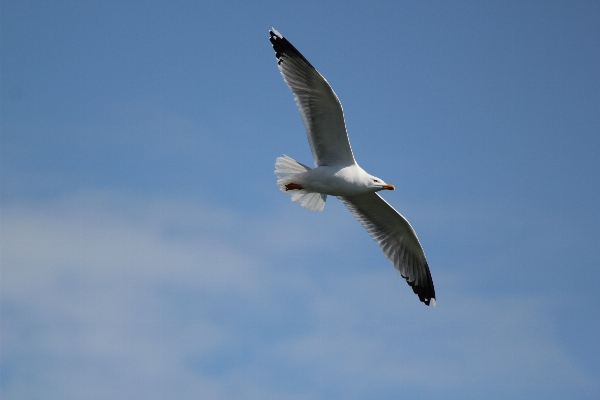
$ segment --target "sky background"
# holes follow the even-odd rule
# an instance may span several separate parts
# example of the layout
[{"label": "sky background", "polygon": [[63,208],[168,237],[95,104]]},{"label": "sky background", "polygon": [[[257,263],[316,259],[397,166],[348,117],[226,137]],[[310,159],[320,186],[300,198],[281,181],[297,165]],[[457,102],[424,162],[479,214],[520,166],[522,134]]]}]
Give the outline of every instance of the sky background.
[{"label": "sky background", "polygon": [[[481,399],[600,399],[600,208],[600,2],[481,2],[343,2],[51,1],[7,1],[1,4],[1,134],[0,138],[1,280],[0,390],[3,399],[334,399]],[[437,308],[424,306],[338,199],[330,197],[323,213],[310,213],[279,192],[273,172],[275,157],[285,154],[310,165],[313,160],[293,97],[279,74],[267,32],[273,25],[328,79],[343,104],[353,150],[362,167],[397,187],[383,196],[413,224],[427,255],[437,293]]]}]

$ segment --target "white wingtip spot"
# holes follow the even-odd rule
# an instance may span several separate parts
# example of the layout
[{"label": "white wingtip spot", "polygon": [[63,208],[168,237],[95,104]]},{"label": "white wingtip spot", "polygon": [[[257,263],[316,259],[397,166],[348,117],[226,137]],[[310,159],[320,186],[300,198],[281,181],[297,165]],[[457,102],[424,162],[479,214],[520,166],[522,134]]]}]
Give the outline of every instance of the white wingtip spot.
[{"label": "white wingtip spot", "polygon": [[436,307],[436,301],[434,297],[432,300],[431,298],[431,303],[435,309]]},{"label": "white wingtip spot", "polygon": [[271,30],[277,37],[282,38],[284,37],[276,30],[276,29],[272,27]]}]

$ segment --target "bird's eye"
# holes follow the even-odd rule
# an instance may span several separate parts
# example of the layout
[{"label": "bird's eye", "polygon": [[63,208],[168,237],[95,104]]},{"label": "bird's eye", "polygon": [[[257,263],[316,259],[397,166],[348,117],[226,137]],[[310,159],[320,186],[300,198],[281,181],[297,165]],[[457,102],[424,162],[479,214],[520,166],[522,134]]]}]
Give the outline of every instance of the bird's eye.
[{"label": "bird's eye", "polygon": [[379,180],[375,179],[373,181],[377,183],[379,183]]}]

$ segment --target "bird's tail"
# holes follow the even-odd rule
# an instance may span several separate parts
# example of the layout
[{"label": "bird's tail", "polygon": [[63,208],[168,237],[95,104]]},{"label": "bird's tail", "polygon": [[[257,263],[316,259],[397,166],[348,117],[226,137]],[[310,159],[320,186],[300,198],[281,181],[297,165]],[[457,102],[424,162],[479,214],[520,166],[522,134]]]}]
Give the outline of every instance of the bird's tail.
[{"label": "bird's tail", "polygon": [[311,170],[311,168],[300,163],[288,156],[284,155],[283,157],[277,157],[275,165],[275,173],[278,177],[277,184],[282,192],[291,195],[291,199],[293,202],[297,202],[303,207],[311,211],[322,211],[324,208],[327,195],[313,192],[308,192],[303,189],[289,189],[285,186],[294,183],[294,176]]}]

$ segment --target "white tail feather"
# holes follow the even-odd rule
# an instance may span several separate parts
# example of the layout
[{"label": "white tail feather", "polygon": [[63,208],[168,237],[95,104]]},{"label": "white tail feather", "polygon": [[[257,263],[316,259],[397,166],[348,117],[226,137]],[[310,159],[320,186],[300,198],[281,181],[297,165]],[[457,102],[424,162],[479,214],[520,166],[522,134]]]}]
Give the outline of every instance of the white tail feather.
[{"label": "white tail feather", "polygon": [[303,207],[311,211],[323,211],[325,204],[327,195],[313,192],[308,192],[304,190],[287,190],[286,185],[294,181],[294,176],[311,170],[311,168],[304,165],[285,155],[282,157],[277,157],[275,165],[275,173],[278,177],[277,184],[281,191],[291,196],[291,200],[298,203]]},{"label": "white tail feather", "polygon": [[299,203],[303,207],[310,211],[314,211],[321,212],[324,208],[327,195],[313,192],[307,192],[300,190],[294,190],[291,196],[292,201]]},{"label": "white tail feather", "polygon": [[311,168],[304,165],[296,161],[290,157],[286,155],[276,158],[275,169],[275,173],[280,179],[285,178],[291,175],[294,175],[298,173],[302,173],[310,170]]}]

